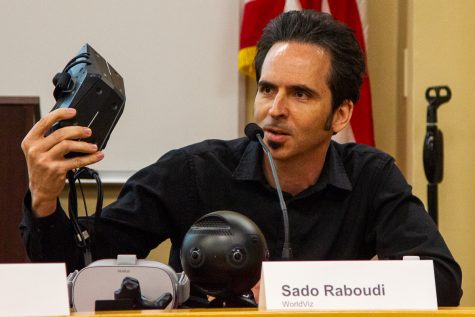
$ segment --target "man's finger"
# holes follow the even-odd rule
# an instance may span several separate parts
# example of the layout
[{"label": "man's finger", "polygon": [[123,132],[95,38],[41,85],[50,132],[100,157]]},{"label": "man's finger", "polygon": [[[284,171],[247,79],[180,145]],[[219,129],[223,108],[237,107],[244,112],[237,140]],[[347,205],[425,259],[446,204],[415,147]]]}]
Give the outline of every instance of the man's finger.
[{"label": "man's finger", "polygon": [[69,159],[64,162],[67,170],[71,170],[76,169],[90,165],[95,163],[98,162],[104,158],[104,156],[103,152],[99,151],[98,152],[91,154],[83,156],[80,156]]},{"label": "man's finger", "polygon": [[76,140],[85,139],[92,135],[92,132],[90,128],[83,127],[79,126],[69,126],[58,129],[43,139],[38,147],[39,148],[44,151],[48,151],[57,145],[66,140]]},{"label": "man's finger", "polygon": [[76,109],[72,108],[61,108],[53,111],[49,113],[38,121],[33,127],[28,134],[29,136],[37,138],[43,137],[46,132],[57,122],[61,120],[73,118],[76,114]]},{"label": "man's finger", "polygon": [[97,145],[95,144],[82,141],[70,140],[65,140],[57,144],[51,149],[49,154],[53,157],[58,158],[62,158],[69,153],[74,152],[89,154],[91,154],[97,151]]}]

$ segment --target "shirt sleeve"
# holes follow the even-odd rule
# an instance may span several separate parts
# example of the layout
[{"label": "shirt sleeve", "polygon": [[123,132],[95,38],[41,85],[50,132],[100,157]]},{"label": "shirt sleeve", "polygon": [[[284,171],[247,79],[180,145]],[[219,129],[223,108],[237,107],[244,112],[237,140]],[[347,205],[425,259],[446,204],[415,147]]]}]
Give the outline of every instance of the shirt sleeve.
[{"label": "shirt sleeve", "polygon": [[58,200],[57,207],[54,213],[49,216],[42,218],[36,218],[32,212],[31,203],[31,194],[29,191],[25,194],[23,209],[23,216],[20,225],[20,232],[28,255],[31,261],[36,262],[65,262],[69,272],[82,266],[82,259],[80,251],[75,244],[72,228],[68,218],[62,209]]},{"label": "shirt sleeve", "polygon": [[[181,186],[175,184],[187,184],[185,175],[189,174],[188,165],[183,161],[185,156],[182,152],[166,155],[156,163],[144,168],[129,179],[123,187],[117,201],[103,209],[101,216],[96,220],[94,216],[78,218],[81,228],[88,229],[92,237],[91,251],[94,260],[108,258],[115,258],[119,254],[136,254],[138,258],[145,258],[152,249],[168,238],[174,238],[174,225],[180,216],[175,214],[172,220],[170,215],[180,209],[180,203],[184,204],[188,201],[180,194],[188,190],[185,185]],[[30,259],[35,262],[56,261],[66,263],[68,272],[84,267],[83,252],[74,239],[74,231],[69,219],[58,202],[57,209],[52,215],[42,218],[36,218],[32,212],[31,203],[31,196],[28,191],[24,201],[23,216],[20,226],[23,241]]]},{"label": "shirt sleeve", "polygon": [[423,259],[432,259],[434,264],[438,306],[458,306],[462,295],[461,284],[462,275],[460,267],[454,259],[437,227],[426,211],[421,201],[413,195],[411,186],[407,183],[402,174],[392,160],[381,169],[380,182],[375,182],[377,187],[373,202],[373,210],[375,210],[375,222],[373,227],[376,243],[377,255],[382,259],[400,259],[406,255],[416,255]]}]

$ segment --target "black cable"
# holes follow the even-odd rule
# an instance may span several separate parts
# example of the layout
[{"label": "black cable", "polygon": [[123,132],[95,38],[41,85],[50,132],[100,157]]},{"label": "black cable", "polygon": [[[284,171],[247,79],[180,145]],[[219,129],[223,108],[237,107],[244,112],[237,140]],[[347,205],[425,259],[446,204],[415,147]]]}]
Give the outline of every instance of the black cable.
[{"label": "black cable", "polygon": [[67,93],[71,93],[73,91],[75,84],[75,79],[71,78],[72,74],[67,73],[73,67],[79,64],[83,64],[90,65],[91,63],[89,60],[89,53],[83,53],[78,55],[69,61],[64,68],[62,72],[55,75],[53,79],[53,83],[55,87],[53,94],[56,100],[63,96]]},{"label": "black cable", "polygon": [[83,249],[87,247],[86,236],[85,238],[84,233],[81,229],[78,222],[78,218],[77,197],[75,183],[76,179],[75,178],[75,173],[72,171],[68,171],[67,176],[69,184],[69,191],[68,212],[72,225],[75,235],[74,235],[77,246]]},{"label": "black cable", "polygon": [[67,72],[68,71],[73,67],[79,64],[84,64],[82,63],[89,65],[92,63],[87,60],[79,60],[77,61],[76,61],[65,67],[65,70],[64,68],[63,72]]},{"label": "black cable", "polygon": [[63,69],[63,73],[67,67],[71,64],[76,61],[80,58],[90,59],[89,58],[90,54],[88,53],[83,53],[79,54],[73,58],[69,61],[68,62]]},{"label": "black cable", "polygon": [[89,215],[84,193],[80,177],[78,180],[78,182],[82,198],[85,214],[86,217],[90,216]]},{"label": "black cable", "polygon": [[96,184],[97,191],[96,202],[96,207],[93,225],[93,231],[92,229],[93,234],[91,236],[91,244],[94,245],[99,220],[101,216],[103,205],[103,196],[102,183],[99,175],[95,170],[88,168],[84,168],[82,169],[87,170],[88,175],[88,178],[92,177],[95,180]]},{"label": "black cable", "polygon": [[[67,174],[69,185],[69,200],[68,209],[69,215],[74,232],[74,236],[77,246],[82,249],[84,258],[84,265],[87,266],[92,262],[92,248],[95,244],[95,238],[97,230],[97,225],[102,212],[103,198],[102,183],[99,175],[95,170],[85,167],[83,167],[75,171],[69,171]],[[80,180],[81,178],[86,179],[95,179],[97,190],[96,208],[93,226],[89,231],[86,229],[82,229],[78,221],[78,209],[77,202],[76,181],[79,182],[84,204],[86,206],[83,189]],[[86,216],[87,214],[87,206],[86,209]]]}]

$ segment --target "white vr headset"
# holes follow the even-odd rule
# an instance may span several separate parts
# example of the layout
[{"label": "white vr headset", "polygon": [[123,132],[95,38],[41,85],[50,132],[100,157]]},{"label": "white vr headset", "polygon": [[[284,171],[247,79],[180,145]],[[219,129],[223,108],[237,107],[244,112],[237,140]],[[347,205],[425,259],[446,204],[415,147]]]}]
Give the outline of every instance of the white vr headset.
[{"label": "white vr headset", "polygon": [[[127,292],[131,289],[130,283],[124,286],[124,281],[133,280],[132,285],[138,286],[138,293],[144,303],[148,303],[147,308],[156,308],[169,309],[177,307],[189,298],[189,280],[184,273],[177,273],[169,266],[156,261],[138,260],[135,255],[118,255],[117,259],[106,259],[96,261],[79,271],[75,271],[68,276],[68,286],[71,306],[78,312],[101,310],[125,309],[114,304],[125,302],[117,296],[121,288]],[[133,306],[137,309],[144,309],[144,306]],[[163,307],[159,307],[161,302]]]}]

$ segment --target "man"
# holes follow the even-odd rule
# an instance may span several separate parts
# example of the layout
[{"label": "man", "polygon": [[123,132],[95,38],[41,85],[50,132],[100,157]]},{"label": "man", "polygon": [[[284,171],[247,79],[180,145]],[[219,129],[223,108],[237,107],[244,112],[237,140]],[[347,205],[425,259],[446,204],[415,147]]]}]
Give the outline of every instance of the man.
[{"label": "man", "polygon": [[[325,14],[308,11],[280,15],[268,25],[259,44],[255,63],[258,86],[255,103],[255,120],[265,130],[264,140],[271,149],[289,212],[290,236],[294,260],[349,260],[378,258],[383,259],[400,259],[407,254],[434,260],[438,305],[458,305],[461,295],[461,271],[420,201],[415,197],[391,157],[370,147],[353,144],[338,144],[330,140],[332,135],[343,129],[350,120],[365,70],[364,59],[351,30]],[[144,258],[150,250],[167,238],[173,241],[169,264],[180,272],[179,251],[185,233],[200,216],[216,210],[234,210],[251,218],[262,230],[267,240],[271,259],[280,260],[284,234],[281,213],[269,164],[257,142],[242,138],[229,141],[209,140],[167,153],[154,164],[138,172],[125,184],[117,201],[103,210],[93,251],[94,258],[113,258],[119,253],[133,253]],[[73,117],[76,113],[69,109],[59,109],[45,116],[27,135],[22,144],[29,168],[30,190],[25,199],[24,217],[20,228],[31,260],[66,261],[69,271],[83,266],[81,251],[75,244],[70,223],[57,202],[57,197],[63,188],[66,171],[100,161],[104,157],[95,146],[75,140],[90,136],[90,130],[82,127],[65,127],[44,138],[45,132],[57,121]],[[82,152],[88,155],[73,159],[63,158],[68,152]]]}]

